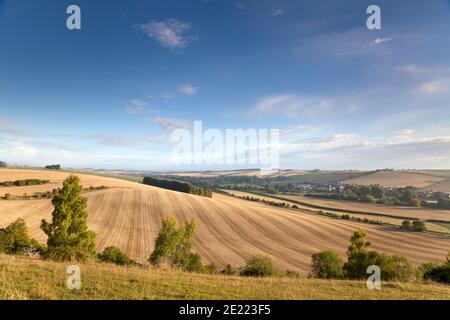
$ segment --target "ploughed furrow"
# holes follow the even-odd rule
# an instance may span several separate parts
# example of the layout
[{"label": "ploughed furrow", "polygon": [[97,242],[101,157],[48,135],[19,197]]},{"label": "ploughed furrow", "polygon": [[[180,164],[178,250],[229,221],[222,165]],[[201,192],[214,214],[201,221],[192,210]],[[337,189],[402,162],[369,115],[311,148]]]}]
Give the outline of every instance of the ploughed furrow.
[{"label": "ploughed furrow", "polygon": [[[270,256],[278,268],[296,270],[305,274],[310,271],[311,254],[324,249],[334,249],[344,257],[352,233],[359,229],[365,229],[374,249],[385,253],[403,255],[416,265],[428,261],[442,261],[450,248],[450,239],[432,234],[401,232],[389,227],[366,224],[322,216],[306,211],[275,207],[218,194],[214,194],[212,199],[156,188],[138,186],[134,187],[119,187],[86,193],[88,199],[89,227],[97,233],[96,242],[98,252],[111,245],[119,247],[132,258],[145,263],[153,249],[155,239],[161,226],[161,219],[170,215],[175,216],[180,222],[186,222],[193,218],[197,221],[194,248],[202,257],[204,263],[214,263],[218,268],[230,264],[237,268],[244,265],[246,259],[257,254]],[[25,219],[32,235],[40,241],[45,241],[45,236],[39,228],[42,218],[51,219],[52,206],[50,200],[27,200],[25,201],[0,201],[0,226],[3,227],[20,217]]]}]

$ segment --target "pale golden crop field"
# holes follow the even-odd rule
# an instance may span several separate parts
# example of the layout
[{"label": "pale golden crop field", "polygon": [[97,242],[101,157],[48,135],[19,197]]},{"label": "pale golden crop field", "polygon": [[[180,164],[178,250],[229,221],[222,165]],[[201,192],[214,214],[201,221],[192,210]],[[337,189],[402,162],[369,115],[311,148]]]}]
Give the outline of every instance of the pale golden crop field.
[{"label": "pale golden crop field", "polygon": [[[374,249],[384,252],[406,256],[415,265],[428,261],[442,261],[450,248],[450,238],[431,234],[401,232],[391,228],[329,218],[300,210],[286,209],[275,207],[218,194],[211,199],[152,187],[116,179],[85,175],[80,175],[83,182],[114,186],[109,189],[91,192],[85,194],[89,201],[89,227],[97,233],[96,241],[98,251],[112,244],[120,248],[133,258],[144,263],[152,251],[154,240],[160,228],[162,218],[169,215],[175,216],[182,222],[195,217],[198,226],[195,238],[195,249],[202,257],[205,263],[213,263],[219,267],[228,264],[238,267],[244,265],[246,259],[253,255],[261,254],[270,256],[278,268],[296,270],[306,274],[310,269],[311,254],[326,248],[334,249],[344,256],[352,233],[356,230],[362,228],[366,230]],[[24,218],[30,229],[31,235],[41,241],[45,241],[45,236],[39,228],[41,218],[51,219],[52,206],[50,200],[32,200],[12,201],[0,200],[0,226],[4,227],[19,217]],[[42,179],[66,174],[49,172],[47,176],[38,176]],[[21,178],[28,178],[35,172],[21,172]],[[10,172],[10,178],[19,179]]]}]

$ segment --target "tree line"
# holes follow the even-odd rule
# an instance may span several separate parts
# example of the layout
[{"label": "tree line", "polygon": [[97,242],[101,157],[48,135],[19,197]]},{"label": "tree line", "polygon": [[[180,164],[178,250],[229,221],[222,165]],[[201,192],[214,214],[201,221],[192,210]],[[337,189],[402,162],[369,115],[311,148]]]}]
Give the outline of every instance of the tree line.
[{"label": "tree line", "polygon": [[211,198],[212,196],[212,192],[210,189],[197,186],[190,183],[173,180],[163,179],[148,177],[144,177],[143,182],[144,184],[162,188],[177,191],[191,194],[198,195]]},{"label": "tree line", "polygon": [[11,186],[23,186],[40,185],[45,184],[50,182],[49,180],[33,179],[25,179],[21,180],[9,181],[0,182],[0,186],[8,187]]}]

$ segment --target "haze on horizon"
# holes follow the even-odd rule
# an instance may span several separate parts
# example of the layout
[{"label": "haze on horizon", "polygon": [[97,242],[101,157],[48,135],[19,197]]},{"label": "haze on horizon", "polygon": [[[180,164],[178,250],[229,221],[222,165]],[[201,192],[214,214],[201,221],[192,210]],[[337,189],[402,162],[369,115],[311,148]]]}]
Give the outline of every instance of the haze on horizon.
[{"label": "haze on horizon", "polygon": [[220,1],[216,0],[112,2],[77,0],[82,12],[82,31],[69,31],[66,27],[66,8],[72,2],[55,0],[25,1],[0,0],[0,160],[15,164],[41,166],[59,162],[63,167],[187,171],[255,168],[255,165],[175,165],[170,162],[171,150],[170,133],[177,128],[191,128],[194,121],[201,120],[206,128],[227,129],[280,129],[280,169],[379,169],[383,168],[450,169],[450,1],[376,1],[382,10],[382,30],[368,30],[365,23],[367,3],[355,0],[345,2],[282,0]]}]

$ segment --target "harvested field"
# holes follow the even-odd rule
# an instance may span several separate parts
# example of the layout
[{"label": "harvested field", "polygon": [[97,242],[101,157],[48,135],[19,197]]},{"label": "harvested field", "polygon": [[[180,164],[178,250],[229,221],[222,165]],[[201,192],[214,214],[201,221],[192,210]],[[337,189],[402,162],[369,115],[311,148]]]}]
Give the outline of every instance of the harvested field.
[{"label": "harvested field", "polygon": [[[0,181],[10,181],[28,179],[37,179],[48,180],[51,182],[41,185],[13,187],[0,187],[0,196],[4,196],[4,194],[9,193],[16,196],[21,196],[25,193],[31,195],[36,192],[43,192],[52,191],[53,189],[62,187],[63,180],[73,173],[70,172],[46,170],[34,170],[12,169],[0,169]],[[104,177],[79,173],[75,173],[81,179],[82,185],[86,188],[91,186],[96,187],[102,186],[113,187],[130,187],[134,188],[140,185],[133,182],[114,178]]]},{"label": "harvested field", "polygon": [[443,192],[447,193],[450,192],[450,180],[445,180],[447,181],[439,182],[437,183],[425,188],[424,189],[428,191],[438,192]]},{"label": "harvested field", "polygon": [[[289,269],[301,271],[305,275],[310,269],[311,254],[326,248],[336,249],[343,257],[349,244],[350,235],[359,228],[365,229],[376,250],[403,255],[416,265],[426,261],[442,261],[450,248],[450,238],[429,234],[400,232],[388,227],[370,225],[324,217],[304,211],[278,208],[217,194],[211,199],[151,187],[132,184],[135,188],[117,188],[91,192],[86,194],[89,200],[89,225],[97,234],[97,249],[101,250],[107,246],[113,245],[118,246],[133,258],[142,262],[146,260],[153,248],[153,242],[161,225],[161,218],[170,215],[176,216],[179,220],[184,221],[195,218],[199,224],[195,238],[195,249],[202,257],[205,263],[213,263],[220,267],[229,263],[236,267],[242,266],[251,255],[260,254],[271,256],[276,266],[283,270]],[[40,219],[51,217],[52,206],[49,200],[26,200],[24,201],[0,201],[0,226],[5,226],[19,217],[24,218],[29,226],[32,236],[44,242],[46,237],[39,229]],[[128,182],[118,180],[118,184]]]},{"label": "harvested field", "polygon": [[378,171],[373,173],[352,179],[340,181],[341,183],[346,184],[369,185],[379,184],[384,187],[400,187],[413,186],[421,188],[434,184],[443,180],[444,178],[432,175],[428,175],[419,173],[415,173],[395,171]]},{"label": "harvested field", "polygon": [[386,214],[395,217],[404,217],[423,220],[438,220],[450,222],[450,210],[442,210],[427,208],[414,207],[392,206],[376,204],[371,204],[347,201],[300,196],[296,195],[279,195],[279,197],[285,198],[288,200],[294,200],[318,206],[343,210],[356,211],[371,213]]},{"label": "harvested field", "polygon": [[[416,216],[427,217],[431,215],[438,220],[446,221],[450,219],[450,211],[428,209],[397,207],[378,205],[363,204],[359,203],[344,201],[298,196],[276,195],[279,199],[268,196],[259,195],[247,192],[232,190],[222,190],[238,197],[252,197],[257,199],[279,203],[285,203],[291,205],[296,205],[299,209],[303,209],[309,211],[319,212],[332,214],[340,216],[347,214],[351,217],[379,221],[393,225],[400,226],[404,220],[402,217],[416,218]],[[426,222],[427,230],[443,233],[449,233],[450,221],[448,223],[430,222]],[[423,212],[417,214],[413,211],[398,211],[398,209],[405,210],[422,210]],[[346,212],[341,210],[358,211],[365,212],[368,214]],[[312,206],[319,206],[325,208],[316,208]],[[419,218],[423,220],[430,220],[430,218],[425,219]],[[287,198],[282,201],[281,198]],[[302,202],[302,204],[297,203]]]}]

